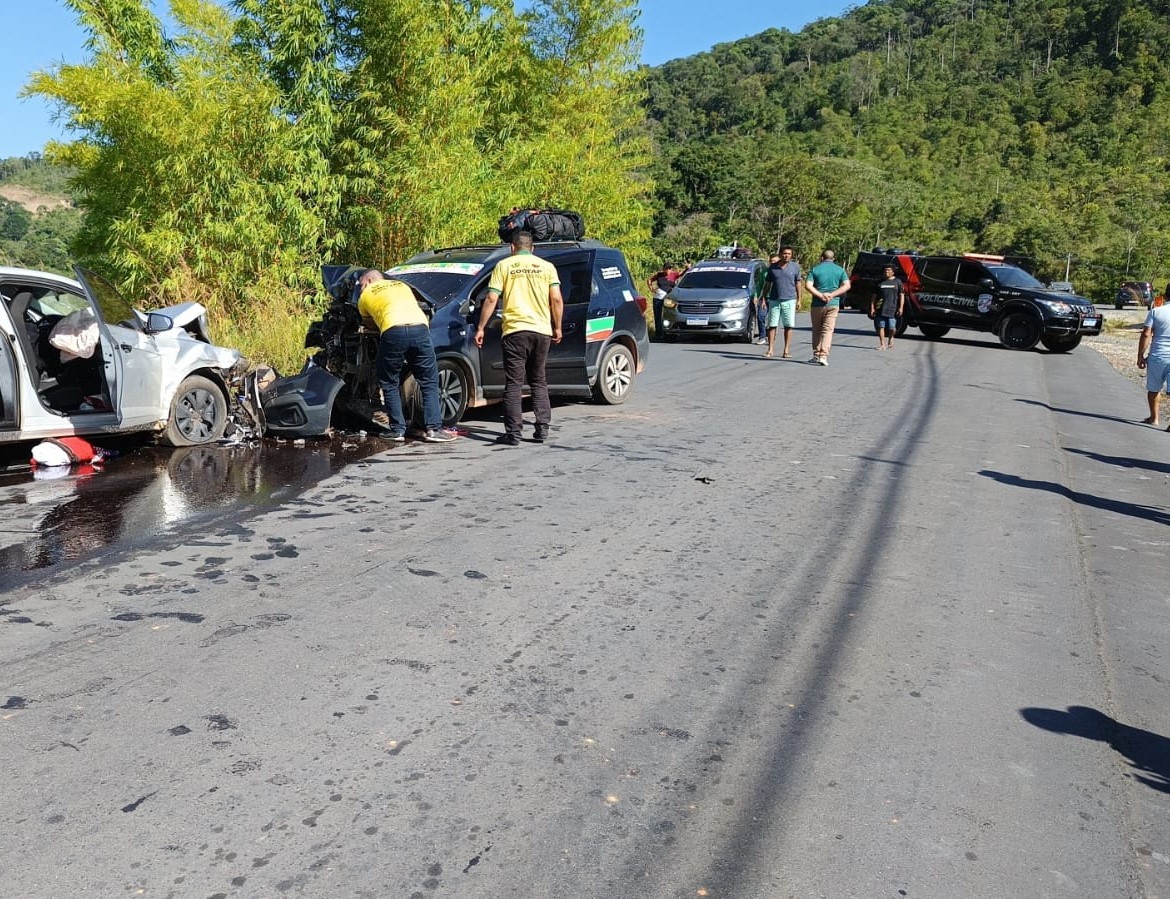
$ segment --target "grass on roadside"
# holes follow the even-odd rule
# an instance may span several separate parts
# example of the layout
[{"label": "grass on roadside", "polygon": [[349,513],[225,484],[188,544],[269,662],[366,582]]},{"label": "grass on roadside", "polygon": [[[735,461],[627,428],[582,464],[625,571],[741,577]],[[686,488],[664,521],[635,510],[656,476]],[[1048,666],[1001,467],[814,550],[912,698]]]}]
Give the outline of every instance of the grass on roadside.
[{"label": "grass on roadside", "polygon": [[304,340],[310,324],[320,317],[320,313],[299,297],[289,297],[287,291],[256,298],[248,308],[239,310],[233,315],[221,315],[212,324],[214,341],[219,345],[237,348],[253,365],[269,365],[283,375],[295,374],[300,371],[309,352],[304,347]]}]

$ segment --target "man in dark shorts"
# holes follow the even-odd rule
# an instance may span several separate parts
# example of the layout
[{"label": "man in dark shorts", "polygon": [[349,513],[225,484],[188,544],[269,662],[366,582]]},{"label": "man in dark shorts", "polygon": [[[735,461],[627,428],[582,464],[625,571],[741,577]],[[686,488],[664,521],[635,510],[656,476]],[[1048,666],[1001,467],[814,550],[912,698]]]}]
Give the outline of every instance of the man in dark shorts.
[{"label": "man in dark shorts", "polygon": [[878,350],[888,349],[893,347],[898,321],[903,316],[905,292],[901,282],[895,277],[895,269],[892,264],[884,267],[884,279],[876,285],[876,290],[871,299],[870,315],[874,319],[879,341]]}]

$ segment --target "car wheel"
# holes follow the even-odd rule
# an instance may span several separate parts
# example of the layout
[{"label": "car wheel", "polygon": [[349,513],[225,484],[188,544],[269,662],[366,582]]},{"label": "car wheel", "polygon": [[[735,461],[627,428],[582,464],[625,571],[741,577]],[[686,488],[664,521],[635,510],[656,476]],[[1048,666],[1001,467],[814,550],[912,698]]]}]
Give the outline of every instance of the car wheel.
[{"label": "car wheel", "polygon": [[593,388],[594,400],[610,405],[624,403],[632,389],[636,367],[634,358],[631,352],[623,343],[612,343],[605,350],[600,361],[597,381]]},{"label": "car wheel", "polygon": [[902,337],[909,326],[908,321],[905,316],[898,318],[895,333],[896,337]]},{"label": "car wheel", "polygon": [[756,321],[754,308],[749,305],[748,309],[749,317],[745,325],[743,332],[738,338],[740,342],[750,344],[754,338],[754,330]]},{"label": "car wheel", "polygon": [[193,374],[182,381],[172,400],[166,427],[162,437],[163,442],[172,446],[190,446],[214,442],[222,437],[227,423],[227,401],[220,387],[209,378]]},{"label": "car wheel", "polygon": [[[460,421],[468,406],[471,388],[469,379],[464,370],[457,361],[448,358],[437,361],[441,423],[443,427],[452,427]],[[421,392],[413,375],[407,375],[402,382],[403,410],[405,419],[419,429],[426,427]]]},{"label": "car wheel", "polygon": [[1065,353],[1070,351],[1077,347],[1081,341],[1083,335],[1070,335],[1072,336],[1042,337],[1040,341],[1045,348],[1051,352],[1056,353]]},{"label": "car wheel", "polygon": [[941,338],[949,332],[950,328],[945,326],[925,324],[919,326],[921,333],[927,338],[933,340]]},{"label": "car wheel", "polygon": [[1124,304],[1120,302],[1115,302],[1115,309],[1119,310],[1123,309]]},{"label": "car wheel", "polygon": [[470,382],[464,370],[455,360],[443,359],[438,361],[438,372],[440,403],[440,409],[443,427],[452,427],[460,421],[468,406],[470,390]]},{"label": "car wheel", "polygon": [[1015,350],[1029,350],[1035,347],[1039,341],[1041,334],[1040,324],[1034,316],[1022,312],[1018,312],[1008,316],[1001,324],[999,337],[1003,346]]}]

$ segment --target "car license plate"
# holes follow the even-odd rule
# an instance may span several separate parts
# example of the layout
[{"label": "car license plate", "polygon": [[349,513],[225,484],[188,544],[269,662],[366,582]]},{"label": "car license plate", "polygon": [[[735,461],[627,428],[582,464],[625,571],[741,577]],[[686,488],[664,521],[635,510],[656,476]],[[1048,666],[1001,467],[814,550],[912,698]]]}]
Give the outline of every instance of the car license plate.
[{"label": "car license plate", "polygon": [[1083,319],[1083,327],[1088,328],[1096,327],[1099,323],[1099,319],[1096,317],[1091,317]]},{"label": "car license plate", "polygon": [[689,326],[707,326],[709,323],[709,317],[688,317],[685,322]]}]

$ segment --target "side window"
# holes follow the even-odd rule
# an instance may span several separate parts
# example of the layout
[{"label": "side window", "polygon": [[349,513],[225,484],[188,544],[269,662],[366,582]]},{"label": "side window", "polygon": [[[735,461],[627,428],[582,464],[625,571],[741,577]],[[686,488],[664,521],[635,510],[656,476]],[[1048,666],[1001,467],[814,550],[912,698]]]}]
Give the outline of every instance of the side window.
[{"label": "side window", "polygon": [[592,268],[588,261],[575,261],[557,266],[562,296],[566,305],[588,303],[594,294],[595,288],[592,276]]},{"label": "side window", "polygon": [[951,283],[955,281],[960,261],[956,259],[932,259],[926,262],[924,277],[936,282]]},{"label": "side window", "polygon": [[957,279],[958,283],[966,286],[977,287],[980,281],[989,277],[985,269],[979,264],[965,261],[960,263]]}]

